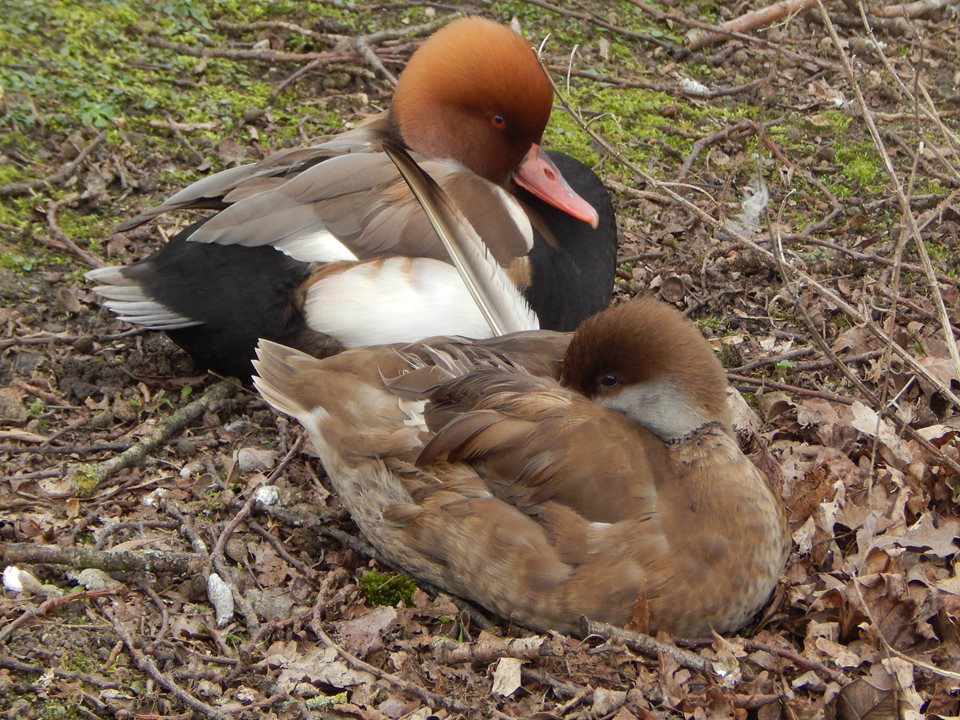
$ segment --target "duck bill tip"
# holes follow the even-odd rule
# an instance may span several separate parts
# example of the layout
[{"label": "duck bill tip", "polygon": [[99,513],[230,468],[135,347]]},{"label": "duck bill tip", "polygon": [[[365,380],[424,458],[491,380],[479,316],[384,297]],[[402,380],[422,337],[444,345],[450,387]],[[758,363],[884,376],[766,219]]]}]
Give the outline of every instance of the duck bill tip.
[{"label": "duck bill tip", "polygon": [[539,144],[533,143],[513,177],[516,184],[549,204],[596,229],[599,223],[599,217],[596,209],[582,197],[574,191],[551,158],[542,150]]}]

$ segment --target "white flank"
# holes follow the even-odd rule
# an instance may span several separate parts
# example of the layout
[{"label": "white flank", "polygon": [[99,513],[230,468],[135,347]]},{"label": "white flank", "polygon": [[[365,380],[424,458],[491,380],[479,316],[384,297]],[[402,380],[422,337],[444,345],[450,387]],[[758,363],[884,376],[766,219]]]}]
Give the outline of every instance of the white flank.
[{"label": "white flank", "polygon": [[[460,335],[471,338],[491,338],[491,330],[456,269],[448,263],[428,258],[392,257],[364,262],[316,282],[308,290],[305,306],[306,322],[313,330],[337,337],[346,347],[414,341],[436,335]],[[528,307],[516,307],[516,313],[526,313],[529,329],[537,329],[537,320]]]},{"label": "white flank", "polygon": [[393,162],[423,209],[477,306],[492,332],[497,335],[539,328],[538,320],[505,271],[492,256],[474,228],[440,185],[402,149],[385,143],[384,150]]}]

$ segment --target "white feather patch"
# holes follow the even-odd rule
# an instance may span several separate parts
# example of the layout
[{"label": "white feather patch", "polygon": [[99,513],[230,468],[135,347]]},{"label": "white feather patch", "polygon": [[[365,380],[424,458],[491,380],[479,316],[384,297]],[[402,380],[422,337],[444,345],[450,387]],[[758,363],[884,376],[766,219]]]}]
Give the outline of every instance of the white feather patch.
[{"label": "white feather patch", "polygon": [[499,186],[494,186],[494,190],[500,198],[503,209],[505,209],[515,225],[519,228],[522,236],[525,240],[528,254],[533,246],[533,228],[529,217],[515,197]]},{"label": "white feather patch", "polygon": [[400,398],[398,401],[399,409],[405,414],[404,426],[414,428],[422,433],[428,431],[423,414],[427,403],[427,400],[407,400]]},{"label": "white feather patch", "polygon": [[[313,330],[336,337],[347,347],[398,342],[409,342],[436,335],[460,335],[471,338],[486,338],[491,336],[491,331],[455,268],[448,263],[427,258],[390,257],[361,263],[316,282],[308,290],[305,306],[306,322]],[[526,307],[528,329],[537,329],[538,322],[535,315]],[[516,312],[523,313],[525,309],[518,307]]]},{"label": "white feather patch", "polygon": [[115,300],[109,300],[104,303],[107,308],[123,321],[155,330],[171,330],[191,327],[204,324],[200,321],[192,319],[176,313],[162,304],[154,301],[135,302]]},{"label": "white feather patch", "polygon": [[107,300],[104,305],[123,321],[157,330],[170,330],[195,326],[203,323],[177,313],[148,296],[136,280],[127,277],[122,273],[123,267],[105,267],[87,272],[86,278],[103,284],[93,288],[94,292]]},{"label": "white feather patch", "polygon": [[272,246],[293,259],[304,262],[358,261],[358,257],[334,235],[326,230],[320,230],[310,234],[287,238],[273,243]]}]

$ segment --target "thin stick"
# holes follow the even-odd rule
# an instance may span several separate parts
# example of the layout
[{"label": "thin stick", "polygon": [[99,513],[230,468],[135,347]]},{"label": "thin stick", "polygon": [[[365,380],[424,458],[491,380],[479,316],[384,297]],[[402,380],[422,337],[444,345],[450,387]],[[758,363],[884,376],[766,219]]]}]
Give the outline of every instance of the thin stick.
[{"label": "thin stick", "polygon": [[143,440],[122,453],[96,466],[81,465],[75,471],[84,473],[97,484],[102,482],[122,469],[136,465],[143,461],[149,453],[155,450],[193,421],[202,416],[213,402],[231,397],[237,392],[239,386],[235,380],[229,378],[220,381],[206,390],[201,397],[173,413],[161,427],[149,433]]},{"label": "thin stick", "polygon": [[906,194],[886,149],[871,112],[862,94],[861,89],[835,27],[831,21],[822,0],[816,1],[827,30],[840,57],[841,65],[853,91],[863,118],[891,183],[900,202],[901,212],[906,222],[928,279],[946,344],[953,362],[955,374],[960,377],[960,352],[954,337],[942,294],[936,279],[936,275],[920,230]]},{"label": "thin stick", "polygon": [[0,196],[15,196],[28,194],[34,190],[41,188],[47,185],[60,185],[71,177],[79,165],[106,139],[108,131],[103,130],[85,147],[80,151],[73,161],[69,162],[54,174],[38,180],[0,185]]},{"label": "thin stick", "polygon": [[160,671],[152,659],[136,648],[132,637],[122,624],[113,614],[109,608],[104,607],[100,609],[110,621],[126,647],[130,655],[140,670],[148,675],[186,706],[206,717],[213,718],[217,720],[230,720],[230,716],[220,712],[211,706],[199,700],[188,693],[169,677]]},{"label": "thin stick", "polygon": [[[726,21],[717,27],[721,30],[736,32],[749,32],[759,27],[769,25],[788,15],[793,15],[811,8],[816,4],[818,0],[782,0],[765,7],[747,12],[732,20]],[[724,41],[730,36],[722,32],[712,32],[696,29],[689,32],[685,39],[685,45],[691,50],[698,50],[706,45]]]},{"label": "thin stick", "polygon": [[715,676],[715,672],[708,661],[696,654],[672,644],[660,641],[648,635],[634,632],[626,629],[605,623],[593,621],[581,616],[580,625],[580,633],[583,637],[594,636],[609,638],[617,637],[622,639],[628,647],[648,657],[657,658],[662,654],[670,656],[681,666],[708,676]]}]

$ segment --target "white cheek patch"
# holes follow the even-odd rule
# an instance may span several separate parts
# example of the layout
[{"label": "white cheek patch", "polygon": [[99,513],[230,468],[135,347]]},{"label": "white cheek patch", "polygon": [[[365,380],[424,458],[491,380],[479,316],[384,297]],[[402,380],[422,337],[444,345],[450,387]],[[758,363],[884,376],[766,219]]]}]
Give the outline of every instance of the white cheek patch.
[{"label": "white cheek patch", "polygon": [[595,400],[606,407],[619,411],[638,424],[648,429],[663,440],[682,437],[702,426],[711,420],[692,403],[686,393],[671,380],[655,380],[624,387],[620,392],[597,396]]},{"label": "white cheek patch", "polygon": [[428,258],[391,257],[358,264],[315,282],[308,290],[304,310],[308,325],[312,330],[336,337],[347,347],[414,341],[436,335],[460,335],[471,338],[486,338],[491,336],[491,330],[478,309],[455,268],[448,263]]}]

